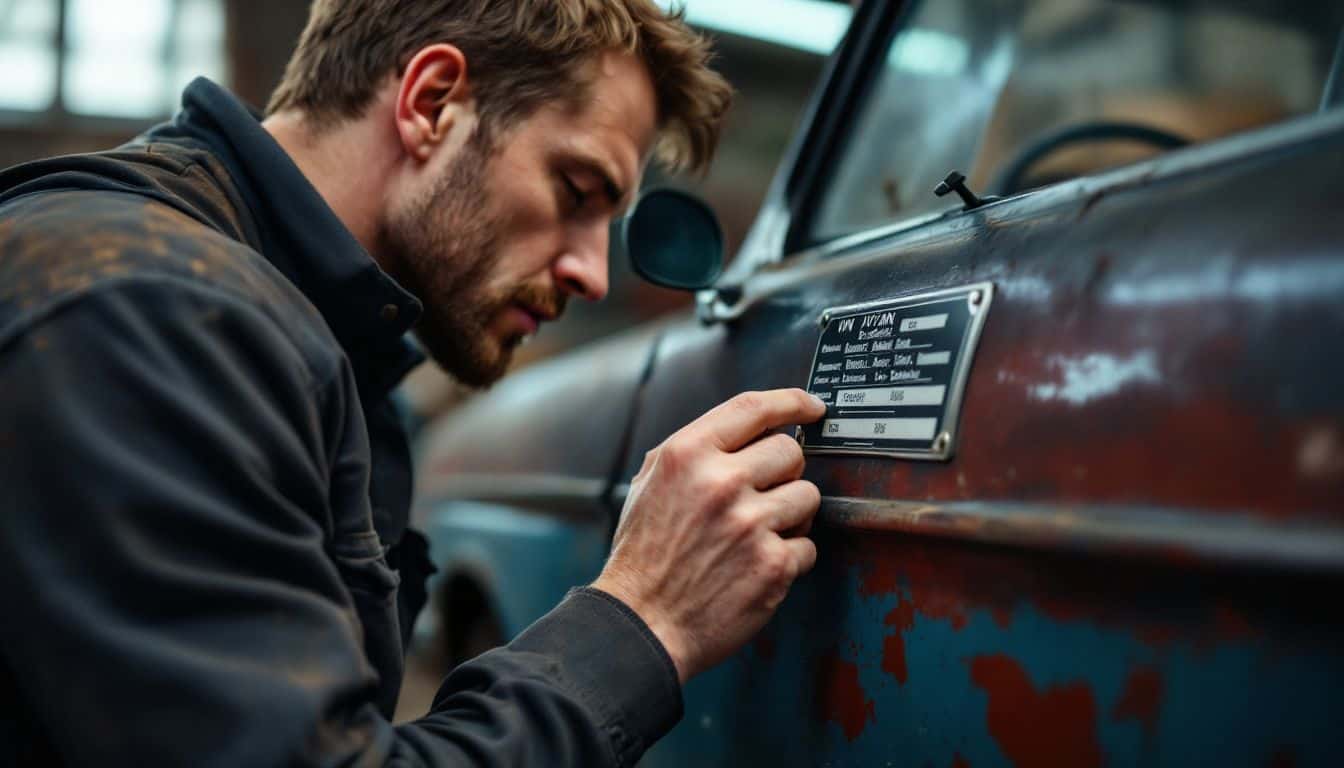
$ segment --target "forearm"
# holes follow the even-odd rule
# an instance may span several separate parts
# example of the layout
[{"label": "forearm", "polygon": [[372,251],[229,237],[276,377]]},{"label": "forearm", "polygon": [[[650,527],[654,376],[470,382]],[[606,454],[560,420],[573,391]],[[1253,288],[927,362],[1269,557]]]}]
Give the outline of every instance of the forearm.
[{"label": "forearm", "polygon": [[444,682],[428,715],[397,729],[396,755],[413,765],[572,766],[633,765],[648,747],[676,723],[682,712],[681,692],[671,660],[651,632],[629,608],[599,590],[585,589],[572,591],[565,601],[506,645],[459,666]]}]

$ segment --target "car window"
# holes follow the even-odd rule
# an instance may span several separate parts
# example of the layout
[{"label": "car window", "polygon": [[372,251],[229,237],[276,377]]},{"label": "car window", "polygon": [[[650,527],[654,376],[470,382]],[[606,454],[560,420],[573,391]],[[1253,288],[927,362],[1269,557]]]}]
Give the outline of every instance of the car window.
[{"label": "car window", "polygon": [[1317,110],[1339,36],[1343,4],[1292,2],[1107,2],[1100,0],[939,0],[919,4],[895,35],[810,221],[808,237],[813,243],[961,205],[955,196],[936,198],[931,191],[954,168],[967,174],[970,188],[980,194],[1008,194],[1133,162],[1182,143],[1204,141]]}]

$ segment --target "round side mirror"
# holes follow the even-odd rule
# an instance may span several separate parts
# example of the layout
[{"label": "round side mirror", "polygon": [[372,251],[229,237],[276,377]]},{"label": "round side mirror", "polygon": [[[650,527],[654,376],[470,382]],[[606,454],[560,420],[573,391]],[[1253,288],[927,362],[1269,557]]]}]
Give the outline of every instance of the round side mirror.
[{"label": "round side mirror", "polygon": [[635,271],[646,280],[661,286],[683,290],[697,290],[710,287],[720,274],[723,262],[723,237],[717,218],[706,204],[690,194],[671,188],[657,188],[644,193],[622,225],[621,234],[623,244]]}]

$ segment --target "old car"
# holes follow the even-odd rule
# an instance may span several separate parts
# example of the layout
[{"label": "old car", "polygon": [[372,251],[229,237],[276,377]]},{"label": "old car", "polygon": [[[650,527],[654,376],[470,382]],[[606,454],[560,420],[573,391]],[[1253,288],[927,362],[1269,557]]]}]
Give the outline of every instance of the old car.
[{"label": "old car", "polygon": [[699,289],[695,311],[632,330],[518,374],[431,428],[421,447],[420,516],[439,566],[434,617],[445,655],[458,657],[511,635],[598,572],[631,480],[646,451],[712,406],[742,391],[801,386],[828,400],[825,420],[796,430],[823,498],[814,532],[820,558],[762,633],[735,657],[687,685],[684,721],[646,756],[645,765],[1339,765],[1344,751],[1344,155],[1344,4],[1269,0],[944,0],[908,3],[860,2],[746,242],[718,277],[712,219],[673,194],[626,231],[631,256],[651,278]]}]

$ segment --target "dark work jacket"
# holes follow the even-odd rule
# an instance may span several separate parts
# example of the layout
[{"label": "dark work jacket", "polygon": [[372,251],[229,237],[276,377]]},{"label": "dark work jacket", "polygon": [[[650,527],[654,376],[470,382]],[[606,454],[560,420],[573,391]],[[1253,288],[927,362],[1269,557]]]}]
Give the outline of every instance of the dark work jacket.
[{"label": "dark work jacket", "polygon": [[643,622],[622,603],[594,589],[579,590],[509,644],[456,669],[444,682],[428,715],[407,725],[389,724],[402,676],[402,652],[428,570],[424,539],[406,528],[411,490],[409,450],[388,393],[421,356],[403,339],[421,305],[376,266],[248,109],[206,80],[189,86],[178,118],[113,151],[33,162],[0,173],[0,596],[0,764],[277,766],[284,765],[629,765],[681,716],[680,690],[671,660]]}]

